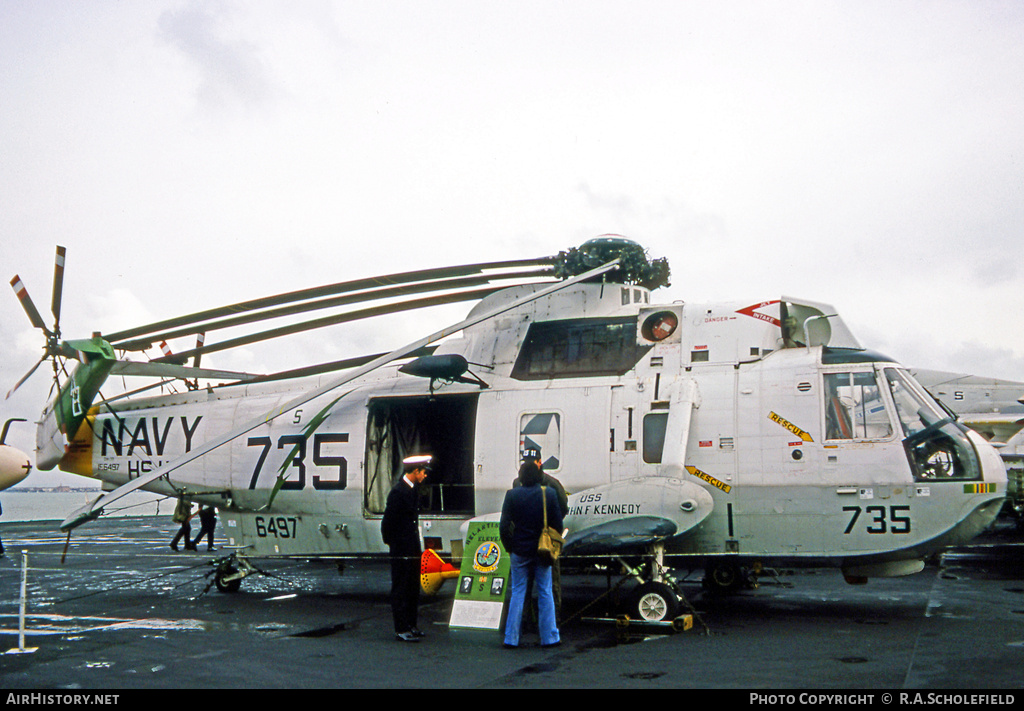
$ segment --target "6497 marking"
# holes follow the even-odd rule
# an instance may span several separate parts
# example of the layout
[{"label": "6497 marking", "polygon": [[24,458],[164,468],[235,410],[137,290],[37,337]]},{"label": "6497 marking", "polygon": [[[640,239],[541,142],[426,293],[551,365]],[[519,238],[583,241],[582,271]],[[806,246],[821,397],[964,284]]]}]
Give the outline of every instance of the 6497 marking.
[{"label": "6497 marking", "polygon": [[293,539],[296,537],[297,523],[297,518],[282,516],[272,517],[256,516],[255,520],[256,532],[258,537],[263,538],[271,537],[285,539]]}]

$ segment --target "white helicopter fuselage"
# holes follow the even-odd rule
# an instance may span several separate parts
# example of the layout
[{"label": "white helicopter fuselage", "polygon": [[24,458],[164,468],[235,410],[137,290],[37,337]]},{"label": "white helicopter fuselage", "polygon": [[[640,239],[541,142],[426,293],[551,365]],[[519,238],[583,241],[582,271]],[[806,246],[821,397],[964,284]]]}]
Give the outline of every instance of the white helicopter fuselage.
[{"label": "white helicopter fuselage", "polygon": [[[386,553],[378,530],[386,496],[404,455],[430,451],[436,459],[419,525],[427,546],[459,554],[466,521],[495,515],[513,482],[524,445],[540,447],[546,470],[570,493],[566,553],[593,557],[627,555],[658,543],[666,555],[702,559],[726,557],[836,565],[850,576],[906,574],[920,569],[923,560],[942,547],[970,540],[993,521],[1006,494],[1006,472],[995,450],[979,436],[943,419],[943,412],[898,364],[860,348],[830,307],[787,299],[753,304],[651,305],[648,290],[614,284],[580,284],[477,325],[441,345],[435,355],[462,355],[486,386],[461,381],[439,384],[387,366],[303,405],[183,466],[144,488],[218,506],[226,544],[246,556],[354,556]],[[273,412],[313,385],[308,380],[229,385],[96,407],[69,446],[43,421],[39,455],[63,452],[59,467],[119,486],[266,412]],[[475,308],[482,311],[534,287],[520,287],[493,294]]]}]

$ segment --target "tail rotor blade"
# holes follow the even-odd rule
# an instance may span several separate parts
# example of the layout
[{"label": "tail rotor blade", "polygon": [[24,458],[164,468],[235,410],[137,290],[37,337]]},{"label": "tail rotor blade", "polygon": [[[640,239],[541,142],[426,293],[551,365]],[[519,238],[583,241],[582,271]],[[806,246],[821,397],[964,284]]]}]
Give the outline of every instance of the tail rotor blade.
[{"label": "tail rotor blade", "polygon": [[51,310],[55,320],[55,330],[59,335],[59,329],[64,271],[65,257],[66,251],[65,247],[57,246],[56,249],[53,288],[51,306]]},{"label": "tail rotor blade", "polygon": [[34,373],[39,366],[47,359],[48,355],[46,353],[15,385],[5,396],[5,400],[11,398],[9,397],[22,386]]},{"label": "tail rotor blade", "polygon": [[49,331],[45,325],[40,315],[19,276],[15,275],[11,282],[12,287],[17,295],[33,326],[42,330],[49,336]]}]

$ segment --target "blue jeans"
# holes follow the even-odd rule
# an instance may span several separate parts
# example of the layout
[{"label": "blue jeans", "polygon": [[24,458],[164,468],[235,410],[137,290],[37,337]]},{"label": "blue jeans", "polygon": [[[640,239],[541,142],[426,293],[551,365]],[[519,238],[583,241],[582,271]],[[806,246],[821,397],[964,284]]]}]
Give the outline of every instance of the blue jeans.
[{"label": "blue jeans", "polygon": [[556,616],[552,585],[552,566],[540,564],[536,556],[522,556],[512,553],[511,568],[511,594],[506,621],[504,641],[506,645],[519,646],[523,612],[529,581],[532,577],[538,596],[538,621],[541,645],[547,645],[560,642],[560,636],[556,621]]}]

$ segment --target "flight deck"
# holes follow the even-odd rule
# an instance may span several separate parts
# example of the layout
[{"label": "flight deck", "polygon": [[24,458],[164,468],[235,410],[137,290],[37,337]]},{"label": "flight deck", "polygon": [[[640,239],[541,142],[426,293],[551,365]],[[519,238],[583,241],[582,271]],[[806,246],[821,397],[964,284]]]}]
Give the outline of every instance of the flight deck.
[{"label": "flight deck", "polygon": [[[610,604],[627,589],[618,579],[596,574],[565,575],[560,647],[539,648],[535,634],[525,634],[525,648],[505,650],[498,632],[453,630],[447,626],[455,591],[451,582],[436,596],[421,598],[420,626],[428,635],[418,644],[399,643],[393,636],[388,596],[389,570],[384,562],[351,562],[340,575],[337,565],[323,561],[256,561],[264,574],[247,577],[238,593],[220,593],[213,584],[214,563],[225,549],[173,552],[168,545],[177,528],[167,517],[102,519],[74,532],[69,543],[53,521],[0,524],[6,556],[0,559],[0,659],[0,688],[7,690],[427,688],[441,691],[468,688],[666,688],[870,690],[877,694],[909,689],[1019,690],[1024,666],[1024,542],[1014,527],[997,528],[972,545],[948,551],[918,574],[848,586],[836,569],[779,569],[761,577],[759,586],[724,598],[705,595],[698,572],[679,571],[694,620],[691,629],[616,624]],[[19,594],[24,550],[28,553],[25,650],[19,650]]]}]

